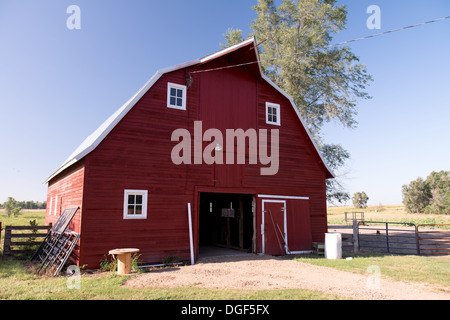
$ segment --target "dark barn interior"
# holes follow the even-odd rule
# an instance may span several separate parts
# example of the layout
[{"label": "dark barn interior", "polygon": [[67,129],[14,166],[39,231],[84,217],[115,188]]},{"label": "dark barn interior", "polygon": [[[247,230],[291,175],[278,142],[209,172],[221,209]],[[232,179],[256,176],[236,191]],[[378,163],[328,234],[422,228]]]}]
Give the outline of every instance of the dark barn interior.
[{"label": "dark barn interior", "polygon": [[199,238],[200,252],[204,248],[218,247],[231,249],[248,252],[252,252],[253,248],[254,229],[253,196],[249,194],[233,194],[211,193],[201,193],[200,197],[199,228]]}]

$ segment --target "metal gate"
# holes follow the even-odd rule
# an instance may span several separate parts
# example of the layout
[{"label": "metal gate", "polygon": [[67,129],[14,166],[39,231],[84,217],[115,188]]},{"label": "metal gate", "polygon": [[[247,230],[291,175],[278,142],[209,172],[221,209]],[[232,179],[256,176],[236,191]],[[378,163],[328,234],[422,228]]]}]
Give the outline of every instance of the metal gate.
[{"label": "metal gate", "polygon": [[416,228],[415,224],[410,223],[390,222],[365,221],[357,223],[357,247],[359,252],[370,252],[394,254],[403,254],[407,255],[412,254],[419,254]]},{"label": "metal gate", "polygon": [[[422,224],[416,226],[417,242],[417,249],[419,255],[450,255],[450,230],[437,230],[433,228],[436,226],[450,226],[450,224]],[[426,229],[422,228],[424,227],[429,227]]]}]

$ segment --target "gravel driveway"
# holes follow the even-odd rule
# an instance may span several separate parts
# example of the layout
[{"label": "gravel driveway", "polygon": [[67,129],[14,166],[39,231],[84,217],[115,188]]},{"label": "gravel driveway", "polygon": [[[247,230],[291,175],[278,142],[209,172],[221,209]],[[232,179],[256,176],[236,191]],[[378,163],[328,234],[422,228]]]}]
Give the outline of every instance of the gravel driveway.
[{"label": "gravel driveway", "polygon": [[220,289],[264,290],[271,289],[287,289],[298,288],[323,291],[325,293],[334,294],[355,299],[368,300],[450,300],[450,293],[432,291],[426,288],[425,284],[406,283],[386,279],[382,277],[378,282],[373,274],[362,275],[285,259],[264,255],[249,255],[202,258],[195,265],[161,269],[138,275],[127,281],[125,285],[135,287],[174,287],[191,286]]}]

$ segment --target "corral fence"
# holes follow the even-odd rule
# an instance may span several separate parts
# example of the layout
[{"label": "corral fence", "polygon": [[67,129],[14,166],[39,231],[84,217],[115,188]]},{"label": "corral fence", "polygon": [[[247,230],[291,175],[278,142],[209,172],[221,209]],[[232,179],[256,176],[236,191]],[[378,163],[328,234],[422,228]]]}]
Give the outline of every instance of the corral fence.
[{"label": "corral fence", "polygon": [[356,218],[351,225],[340,225],[330,226],[329,229],[342,234],[342,248],[343,252],[352,253],[378,253],[408,255],[450,255],[450,224],[424,224],[416,225],[412,223],[391,222],[379,221],[362,221]]},{"label": "corral fence", "polygon": [[450,226],[450,224],[422,224],[416,226],[417,242],[417,249],[419,255],[446,255],[450,254],[450,230],[441,230],[433,229],[437,226]]},{"label": "corral fence", "polygon": [[345,212],[345,222],[347,223],[351,222],[350,223],[356,220],[357,221],[364,221],[364,212]]},{"label": "corral fence", "polygon": [[5,226],[4,242],[3,259],[25,260],[31,257],[47,235],[52,225],[48,226]]},{"label": "corral fence", "polygon": [[366,221],[362,222],[357,222],[357,237],[358,251],[363,252],[371,252],[393,254],[403,254],[408,255],[413,254],[418,254],[417,245],[417,241],[416,226],[411,223],[389,222]]}]

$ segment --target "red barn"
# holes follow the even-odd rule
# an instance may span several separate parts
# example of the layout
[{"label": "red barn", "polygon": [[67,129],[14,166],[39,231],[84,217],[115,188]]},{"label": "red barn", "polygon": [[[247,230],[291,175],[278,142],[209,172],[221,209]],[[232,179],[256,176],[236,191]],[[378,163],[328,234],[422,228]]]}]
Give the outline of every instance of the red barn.
[{"label": "red barn", "polygon": [[261,70],[255,39],[252,38],[211,55],[159,71],[127,102],[109,118],[78,147],[62,166],[45,181],[48,185],[46,223],[54,222],[65,208],[75,206],[80,208],[68,227],[81,235],[75,254],[79,265],[96,268],[109,250],[117,248],[139,248],[142,262],[160,263],[163,258],[170,255],[179,257],[183,260],[197,259],[204,246],[219,246],[258,253],[277,255],[310,251],[313,241],[322,241],[327,230],[326,207],[326,179],[334,178],[304,124],[291,98],[264,75]]}]

